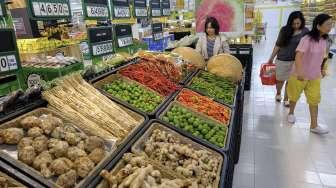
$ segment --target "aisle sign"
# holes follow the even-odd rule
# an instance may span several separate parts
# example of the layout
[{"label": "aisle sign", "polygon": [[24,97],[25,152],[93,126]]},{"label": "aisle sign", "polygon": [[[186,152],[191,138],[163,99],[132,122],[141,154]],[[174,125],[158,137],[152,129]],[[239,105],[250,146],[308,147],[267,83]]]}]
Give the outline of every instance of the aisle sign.
[{"label": "aisle sign", "polygon": [[65,19],[71,18],[70,7],[69,0],[28,0],[29,2],[30,11],[32,19],[46,19],[50,20]]},{"label": "aisle sign", "polygon": [[115,27],[115,31],[117,39],[118,47],[125,47],[133,44],[132,29],[131,25],[127,24],[122,24],[124,25],[116,25]]},{"label": "aisle sign", "polygon": [[0,0],[0,17],[2,17],[6,16],[6,13],[5,4],[4,0]]},{"label": "aisle sign", "polygon": [[165,16],[170,16],[170,0],[162,0],[162,5],[161,3],[162,11],[162,15]]},{"label": "aisle sign", "polygon": [[95,28],[89,28],[88,30],[88,34],[90,50],[91,55],[94,57],[100,56],[113,53],[112,34],[112,27],[97,27]]},{"label": "aisle sign", "polygon": [[0,36],[1,40],[0,51],[0,74],[5,72],[18,70],[20,66],[18,52],[16,42],[15,33],[13,29],[0,29]]},{"label": "aisle sign", "polygon": [[150,2],[151,12],[151,16],[154,17],[160,17],[162,16],[161,11],[161,5],[160,0],[151,0]]},{"label": "aisle sign", "polygon": [[83,0],[82,5],[83,3],[83,7],[85,18],[85,19],[100,20],[104,20],[108,19],[110,14],[109,13],[108,0]]},{"label": "aisle sign", "polygon": [[153,23],[152,25],[152,29],[153,39],[155,40],[159,40],[163,39],[163,28],[162,23]]},{"label": "aisle sign", "polygon": [[146,4],[146,0],[134,0],[134,4],[133,5],[134,9],[134,13],[135,17],[147,17],[148,15],[147,7]]},{"label": "aisle sign", "polygon": [[131,17],[130,6],[130,1],[128,0],[112,0],[113,13],[113,17],[116,18],[129,18]]}]

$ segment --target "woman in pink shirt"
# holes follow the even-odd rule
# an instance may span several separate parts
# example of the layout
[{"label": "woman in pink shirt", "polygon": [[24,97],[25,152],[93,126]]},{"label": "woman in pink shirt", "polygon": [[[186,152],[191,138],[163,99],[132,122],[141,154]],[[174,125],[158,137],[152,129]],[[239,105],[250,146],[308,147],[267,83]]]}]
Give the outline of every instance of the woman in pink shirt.
[{"label": "woman in pink shirt", "polygon": [[327,44],[328,34],[332,27],[332,21],[331,16],[324,14],[320,14],[314,19],[312,29],[306,36],[302,38],[296,50],[295,64],[288,82],[288,95],[290,102],[290,111],[288,117],[288,123],[295,123],[295,119],[294,112],[296,104],[299,99],[302,92],[304,92],[308,102],[309,106],[311,120],[310,131],[314,133],[321,134],[325,134],[329,132],[326,128],[319,126],[317,121],[318,111],[318,105],[320,102],[321,97],[320,94],[320,86],[321,80],[326,74],[324,67],[323,61],[326,56],[327,52]]}]

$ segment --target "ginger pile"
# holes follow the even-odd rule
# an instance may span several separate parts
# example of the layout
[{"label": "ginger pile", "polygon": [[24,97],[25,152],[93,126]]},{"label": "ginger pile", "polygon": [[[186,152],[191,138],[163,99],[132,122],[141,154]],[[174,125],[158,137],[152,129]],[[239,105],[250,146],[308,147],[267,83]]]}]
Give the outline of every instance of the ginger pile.
[{"label": "ginger pile", "polygon": [[144,156],[141,156],[130,153],[126,153],[123,157],[123,161],[127,164],[115,174],[107,171],[103,170],[100,175],[108,182],[110,188],[117,188],[121,187],[128,188],[126,187],[135,188],[198,188],[197,184],[191,180],[173,179],[164,178],[160,171],[154,169],[153,165],[148,163]]},{"label": "ginger pile", "polygon": [[164,166],[171,168],[173,171],[177,172],[186,178],[191,178],[196,179],[197,183],[200,188],[207,187],[212,187],[217,177],[217,173],[220,167],[220,159],[216,156],[208,151],[200,149],[200,150],[195,149],[192,145],[182,144],[179,139],[167,132],[156,129],[145,143],[145,152],[148,156],[151,159],[158,162]]}]

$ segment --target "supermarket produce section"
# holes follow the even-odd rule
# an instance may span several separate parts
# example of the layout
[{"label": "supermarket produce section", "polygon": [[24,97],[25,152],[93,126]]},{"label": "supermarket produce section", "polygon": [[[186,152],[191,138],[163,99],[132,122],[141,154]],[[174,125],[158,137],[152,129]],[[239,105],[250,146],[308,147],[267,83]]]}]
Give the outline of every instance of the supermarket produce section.
[{"label": "supermarket produce section", "polygon": [[[34,90],[29,93],[20,93],[15,96],[8,96],[7,101],[14,105],[20,104],[17,109],[5,109],[6,113],[1,113],[0,141],[0,185],[23,187],[98,187],[102,188],[121,187],[232,187],[234,165],[239,161],[244,85],[244,78],[236,82],[201,69],[169,52],[160,53],[154,52],[140,52],[117,68],[106,70],[86,76],[76,72],[56,79],[44,91]],[[17,103],[19,96],[28,96],[25,103]]]}]

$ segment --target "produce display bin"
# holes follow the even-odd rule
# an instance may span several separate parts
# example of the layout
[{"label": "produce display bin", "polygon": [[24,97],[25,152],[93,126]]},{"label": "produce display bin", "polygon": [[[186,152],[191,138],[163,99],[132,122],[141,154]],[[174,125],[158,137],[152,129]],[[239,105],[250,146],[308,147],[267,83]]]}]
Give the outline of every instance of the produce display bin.
[{"label": "produce display bin", "polygon": [[196,70],[194,71],[193,71],[186,75],[179,83],[180,85],[184,86],[189,83],[192,78],[196,75],[198,71]]},{"label": "produce display bin", "polygon": [[31,178],[30,176],[23,173],[17,169],[14,168],[8,164],[4,161],[0,161],[0,177],[3,177],[7,179],[10,183],[9,182],[9,187],[18,187],[22,188],[26,187],[41,188],[45,188],[45,186],[41,184],[37,181]]},{"label": "produce display bin", "polygon": [[[116,153],[111,162],[103,168],[109,171],[113,170],[120,167],[120,161],[125,153],[130,152],[134,153],[139,152],[142,148],[143,141],[148,138],[152,131],[156,129],[163,130],[167,131],[172,134],[177,138],[181,138],[181,143],[187,143],[192,145],[192,147],[205,149],[213,153],[218,156],[219,156],[223,159],[220,166],[218,173],[219,177],[218,178],[218,188],[226,188],[226,184],[225,179],[227,176],[228,171],[227,164],[227,159],[226,154],[199,141],[188,137],[183,133],[176,131],[172,126],[168,125],[163,122],[159,120],[152,120],[148,122],[145,128],[140,131],[120,152]],[[105,188],[103,178],[100,176],[96,176],[92,181],[88,183],[85,187],[90,188]]]},{"label": "produce display bin", "polygon": [[40,99],[33,101],[29,101],[29,102],[24,104],[20,103],[15,105],[12,109],[8,111],[0,112],[0,125],[3,123],[19,116],[29,112],[39,107],[43,107],[47,105],[47,103],[45,100]]},{"label": "produce display bin", "polygon": [[190,86],[193,82],[193,80],[196,76],[197,78],[199,74],[203,72],[207,72],[203,70],[199,70],[190,80],[188,84],[186,84],[186,87],[191,90],[196,92],[202,95],[207,96],[210,98],[213,98],[213,100],[221,104],[223,104],[231,107],[234,108],[237,103],[237,97],[239,93],[238,94],[239,90],[239,82],[236,86],[235,90],[234,99],[232,104],[228,104],[221,100],[215,99],[212,97],[211,97],[206,93],[193,88]]},{"label": "produce display bin", "polygon": [[[110,75],[100,80],[97,80],[94,84],[93,82],[93,86],[99,90],[99,91],[112,100],[136,112],[141,113],[145,113],[149,118],[153,118],[161,108],[163,106],[169,101],[170,101],[172,96],[174,96],[177,92],[177,91],[166,97],[159,94],[155,91],[143,85],[142,84],[128,78],[118,74],[110,74]],[[123,100],[116,97],[110,94],[106,91],[103,88],[105,84],[109,84],[110,83],[114,80],[117,80],[120,79],[129,83],[134,83],[145,89],[149,91],[151,91],[158,95],[162,97],[162,101],[160,105],[158,105],[154,111],[149,113],[144,112],[141,110]]]},{"label": "produce display bin", "polygon": [[128,65],[136,63],[138,60],[138,58],[134,58],[124,63],[117,66],[108,68],[98,73],[90,74],[86,74],[83,76],[85,80],[90,81],[88,82],[92,83],[96,82],[110,75],[111,74],[115,73],[121,69],[127,67]]},{"label": "produce display bin", "polygon": [[181,133],[185,133],[183,134],[186,135],[190,138],[192,138],[212,148],[222,151],[226,153],[228,157],[228,163],[231,164],[233,160],[233,151],[234,147],[233,143],[235,138],[234,137],[234,133],[233,124],[235,120],[234,117],[234,111],[231,112],[230,124],[229,125],[225,125],[210,117],[193,110],[176,101],[172,101],[166,108],[160,109],[162,110],[158,112],[157,118],[163,121],[162,119],[165,114],[174,106],[176,106],[181,107],[185,109],[189,112],[201,119],[211,123],[215,123],[227,127],[227,132],[225,144],[223,148],[220,148],[220,147],[213,144],[208,141],[195,136],[190,133],[183,130],[168,122],[166,122],[167,124],[171,126],[171,128]]},{"label": "produce display bin", "polygon": [[231,55],[235,56],[238,60],[239,59],[243,66],[245,70],[245,82],[244,89],[246,90],[250,90],[251,84],[252,69],[253,63],[253,49],[252,44],[233,44],[235,45],[230,45],[230,47]]},{"label": "produce display bin", "polygon": [[[148,119],[145,115],[137,113],[126,108],[122,107],[125,110],[132,115],[135,119],[139,121],[139,125],[133,129],[125,139],[117,143],[111,141],[105,140],[105,146],[108,150],[108,153],[102,161],[96,165],[94,169],[83,179],[77,183],[75,187],[82,187],[82,184],[85,184],[85,182],[90,182],[92,178],[98,175],[101,169],[109,163],[116,152],[118,153],[120,149],[124,147],[138,132],[142,130]],[[7,145],[3,144],[4,145],[0,145],[0,159],[8,163],[26,174],[28,174],[35,179],[45,186],[50,187],[59,187],[55,182],[55,178],[48,179],[44,178],[41,174],[32,167],[29,166],[18,160],[17,159],[17,150],[16,146]],[[43,114],[50,114],[63,120],[64,124],[74,127],[77,131],[85,133],[87,135],[93,135],[77,127],[75,122],[66,118],[62,117],[59,113],[51,109],[47,108],[39,108],[16,118],[10,121],[0,125],[0,128],[16,127],[22,119],[28,116],[39,116]]]},{"label": "produce display bin", "polygon": [[77,63],[61,68],[46,68],[38,67],[40,68],[34,67],[22,67],[23,83],[22,89],[23,88],[24,89],[28,88],[29,84],[29,76],[32,75],[39,75],[42,82],[45,81],[45,82],[50,81],[54,79],[68,74],[83,69],[83,64],[81,63]]}]

